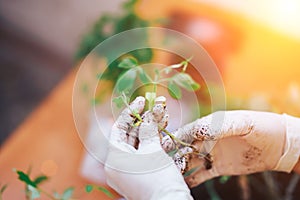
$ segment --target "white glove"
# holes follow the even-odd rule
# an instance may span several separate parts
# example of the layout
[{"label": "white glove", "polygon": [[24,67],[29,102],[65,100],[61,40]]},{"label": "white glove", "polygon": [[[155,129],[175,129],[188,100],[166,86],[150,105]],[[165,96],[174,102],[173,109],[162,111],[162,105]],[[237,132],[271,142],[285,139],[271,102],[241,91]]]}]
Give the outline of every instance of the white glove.
[{"label": "white glove", "polygon": [[[164,128],[167,123],[167,117],[164,103],[160,102],[156,102],[152,112],[147,111],[143,116],[143,121],[139,127],[132,126],[136,119],[132,112],[140,113],[144,110],[145,100],[143,97],[137,97],[131,104],[129,108],[125,109],[121,114],[113,126],[110,139],[110,146],[105,164],[105,170],[107,177],[107,183],[121,195],[130,200],[152,200],[168,199],[179,200],[192,199],[190,192],[182,176],[171,158],[164,151],[161,146],[158,128],[158,124]],[[132,146],[138,147],[137,149]]]},{"label": "white glove", "polygon": [[[182,171],[187,171],[193,168],[197,170],[185,179],[191,188],[209,179],[222,175],[235,175],[246,174],[268,170],[272,170],[290,172],[298,161],[300,153],[300,119],[285,115],[264,112],[246,111],[226,111],[224,112],[217,112],[205,117],[185,126],[173,134],[185,142],[190,143],[197,147],[202,153],[210,153],[212,159],[212,163],[194,154],[190,154],[181,158],[186,164],[180,166]],[[163,138],[163,147],[167,152],[175,148],[174,142],[167,136]],[[183,148],[180,155],[193,151],[189,148]]]}]

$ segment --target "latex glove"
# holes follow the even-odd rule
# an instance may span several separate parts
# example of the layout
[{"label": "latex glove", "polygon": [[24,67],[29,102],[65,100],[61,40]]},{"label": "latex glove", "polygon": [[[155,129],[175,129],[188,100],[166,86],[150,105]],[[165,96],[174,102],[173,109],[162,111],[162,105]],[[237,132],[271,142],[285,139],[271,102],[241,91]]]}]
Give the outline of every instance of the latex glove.
[{"label": "latex glove", "polygon": [[[107,159],[105,165],[105,170],[107,177],[107,183],[120,194],[129,200],[170,199],[178,200],[191,199],[190,192],[182,176],[175,165],[171,157],[168,156],[161,147],[161,141],[159,136],[158,125],[165,127],[167,123],[167,118],[165,106],[165,102],[156,102],[152,112],[146,112],[143,116],[143,121],[139,127],[133,127],[132,125],[136,119],[132,112],[140,113],[144,110],[145,99],[142,97],[137,97],[132,103],[129,108],[125,109],[121,114],[113,126],[110,139],[111,145],[109,149]],[[133,146],[139,147],[135,149]]]},{"label": "latex glove", "polygon": [[[178,165],[182,171],[187,171],[193,168],[197,170],[185,179],[191,188],[209,179],[222,175],[239,175],[270,170],[290,172],[298,161],[300,152],[300,119],[285,115],[264,112],[246,111],[228,111],[226,112],[217,112],[205,117],[185,126],[173,134],[185,142],[190,143],[197,147],[203,153],[210,153],[213,162],[211,163],[207,160],[193,154],[189,154],[180,158],[183,165]],[[175,148],[175,146],[172,140],[168,137],[163,137],[163,146],[167,152]],[[184,155],[187,152],[192,152],[191,148],[182,148],[180,155]],[[176,164],[180,156],[175,157]]]}]

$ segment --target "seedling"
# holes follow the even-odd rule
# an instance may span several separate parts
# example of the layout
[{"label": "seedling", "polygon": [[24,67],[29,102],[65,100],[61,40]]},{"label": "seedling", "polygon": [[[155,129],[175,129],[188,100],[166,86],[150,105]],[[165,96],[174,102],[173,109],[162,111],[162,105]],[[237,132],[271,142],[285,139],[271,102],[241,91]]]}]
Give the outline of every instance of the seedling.
[{"label": "seedling", "polygon": [[[40,185],[49,179],[46,175],[41,175],[35,178],[31,178],[30,175],[30,171],[32,170],[28,170],[28,172],[24,172],[19,170],[13,169],[13,171],[17,173],[18,177],[18,179],[24,183],[25,185],[25,195],[28,200],[40,199],[42,194],[48,198],[48,199],[55,200],[75,200],[77,199],[73,197],[75,188],[73,187],[69,187],[64,190],[62,194],[60,194],[56,192],[50,193],[43,189]],[[99,186],[89,184],[85,186],[85,192],[88,193],[92,192],[92,190],[97,190],[102,192],[108,196],[108,197],[113,198],[113,196],[106,188]],[[1,188],[0,193],[0,200],[1,200],[1,195],[4,191],[6,189],[6,185],[5,185]]]},{"label": "seedling", "polygon": [[160,69],[154,69],[154,78],[149,74],[140,66],[135,58],[131,57],[127,57],[122,60],[118,66],[119,68],[128,69],[118,80],[116,84],[116,91],[120,95],[113,99],[113,101],[119,108],[129,103],[129,99],[127,95],[133,87],[135,82],[138,78],[144,85],[152,85],[152,89],[145,93],[145,97],[148,103],[148,109],[152,110],[157,93],[157,84],[167,83],[169,95],[175,99],[180,99],[182,96],[182,89],[192,92],[198,90],[200,86],[186,71],[188,64],[191,59],[184,60],[180,63],[168,66],[164,68]]},{"label": "seedling", "polygon": [[[133,88],[135,82],[139,79],[141,83],[148,86],[145,94],[145,98],[147,101],[147,109],[151,111],[153,109],[157,95],[157,85],[163,83],[167,84],[168,91],[171,97],[175,99],[180,99],[182,96],[182,89],[192,92],[198,90],[200,86],[186,71],[191,58],[190,58],[179,63],[168,66],[161,69],[154,69],[154,74],[152,76],[148,73],[140,66],[135,58],[131,57],[125,57],[120,63],[117,67],[128,70],[117,80],[116,86],[116,90],[119,95],[112,100],[118,108],[125,106],[129,108],[129,103],[130,99],[128,95]],[[186,143],[183,141],[177,138],[163,127],[159,127],[161,132],[163,132],[169,136],[173,141],[176,147],[175,151],[169,152],[169,156],[173,157],[178,151],[180,147],[190,147],[193,151],[187,154],[195,154],[199,157],[205,159],[205,168],[207,169],[211,168],[212,162],[210,154],[205,154],[199,151],[197,147],[191,144]],[[133,126],[139,126],[142,121],[142,117],[136,112],[132,111],[133,114],[137,119]],[[194,168],[187,171],[182,172],[184,176],[188,176],[197,171],[199,168]]]}]

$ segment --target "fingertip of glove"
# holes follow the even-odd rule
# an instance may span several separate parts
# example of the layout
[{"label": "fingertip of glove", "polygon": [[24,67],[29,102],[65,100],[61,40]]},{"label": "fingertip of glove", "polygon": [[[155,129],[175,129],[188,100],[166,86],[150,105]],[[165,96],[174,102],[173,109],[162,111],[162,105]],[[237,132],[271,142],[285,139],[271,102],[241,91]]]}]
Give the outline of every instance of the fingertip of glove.
[{"label": "fingertip of glove", "polygon": [[139,97],[136,97],[134,101],[130,104],[131,109],[134,110],[135,110],[140,113],[141,112],[143,111],[145,104],[145,98],[141,96],[137,96]]},{"label": "fingertip of glove", "polygon": [[137,103],[141,104],[145,103],[145,98],[143,96],[139,96],[137,97],[136,97],[134,101],[131,103]]},{"label": "fingertip of glove", "polygon": [[155,103],[165,103],[166,102],[166,98],[164,96],[160,96],[155,99]]}]

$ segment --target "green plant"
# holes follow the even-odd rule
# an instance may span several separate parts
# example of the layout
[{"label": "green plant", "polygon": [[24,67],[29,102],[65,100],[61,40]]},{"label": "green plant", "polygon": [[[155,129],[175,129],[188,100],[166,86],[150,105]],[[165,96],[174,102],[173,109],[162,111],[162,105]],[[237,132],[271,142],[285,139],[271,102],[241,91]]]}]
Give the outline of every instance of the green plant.
[{"label": "green plant", "polygon": [[[75,60],[79,61],[83,59],[98,45],[105,40],[114,35],[122,32],[128,30],[135,28],[140,28],[165,24],[167,20],[155,19],[151,21],[143,19],[136,14],[135,10],[135,6],[138,0],[127,0],[122,5],[122,14],[118,15],[113,15],[108,13],[104,14],[97,20],[95,24],[92,28],[82,39],[78,50],[75,56]],[[139,49],[128,52],[116,59],[112,59],[113,55],[106,55],[105,59],[107,60],[108,65],[105,71],[99,75],[97,77],[110,82],[114,85],[118,79],[127,69],[118,67],[121,61],[124,57],[131,56],[135,58],[140,64],[148,63],[152,60],[153,56],[153,50],[150,48],[142,48],[144,49]],[[97,93],[94,99],[91,100],[93,104],[97,104],[101,102],[103,94]],[[148,33],[145,31],[141,39],[144,43],[140,45],[147,46],[148,40]],[[85,82],[83,86],[83,91],[88,91]],[[96,54],[98,49],[95,49]]]},{"label": "green plant", "polygon": [[[77,53],[76,54],[76,60],[80,60],[84,58],[99,44],[110,37],[121,32],[135,28],[139,28],[153,26],[164,23],[162,20],[155,20],[151,21],[145,20],[139,17],[136,13],[134,8],[138,0],[129,0],[122,4],[123,14],[116,16],[118,15],[105,14],[100,17],[90,31],[90,32],[85,35],[82,40]],[[123,72],[124,74],[125,69],[117,67],[121,61],[123,56],[132,56],[137,59],[139,63],[149,63],[153,57],[153,53],[152,49],[148,48],[144,48],[131,51],[121,56],[117,59],[113,60],[109,54],[106,58],[109,64],[107,68],[103,74],[101,74],[101,78],[110,81],[114,83]],[[148,36],[146,30],[144,33],[144,41],[146,46]]]},{"label": "green plant", "polygon": [[166,82],[168,86],[168,91],[171,97],[179,100],[182,96],[181,88],[190,91],[194,91],[199,90],[200,86],[186,71],[190,59],[185,60],[180,63],[168,66],[164,68],[160,69],[154,69],[154,78],[149,74],[139,65],[137,60],[133,57],[126,57],[119,63],[118,68],[126,69],[127,71],[117,80],[116,89],[117,93],[121,95],[112,100],[121,108],[124,104],[128,105],[129,98],[125,95],[131,91],[138,76],[143,85],[151,85],[152,89],[146,92],[145,97],[148,102],[148,109],[152,110],[157,93],[157,85]]},{"label": "green plant", "polygon": [[[40,185],[49,179],[47,176],[43,175],[38,176],[34,178],[30,178],[30,170],[31,172],[30,168],[26,174],[25,172],[18,170],[14,169],[13,171],[17,173],[18,177],[19,180],[22,181],[25,185],[25,193],[26,199],[31,200],[42,198],[41,197],[42,194],[48,198],[48,199],[55,200],[73,200],[77,199],[73,197],[74,192],[75,188],[73,187],[69,187],[64,190],[62,194],[60,194],[56,192],[50,193],[44,190]],[[85,186],[85,191],[88,193],[95,189],[102,192],[108,196],[108,197],[113,198],[113,196],[107,189],[103,187],[90,184],[89,184]],[[0,193],[0,198],[1,200],[1,195],[4,191],[6,189],[6,185],[5,185],[1,188]]]},{"label": "green plant", "polygon": [[[140,66],[135,58],[131,57],[126,57],[119,63],[118,67],[128,70],[117,80],[116,88],[116,92],[120,95],[116,97],[112,100],[119,108],[125,105],[125,106],[129,108],[129,103],[130,99],[128,96],[133,87],[135,82],[139,79],[143,85],[147,85],[145,94],[145,98],[147,101],[147,110],[152,110],[154,105],[155,100],[157,96],[157,85],[163,83],[167,83],[168,91],[171,97],[175,99],[180,99],[182,96],[182,89],[189,91],[194,91],[199,90],[200,86],[186,71],[189,64],[190,58],[179,63],[168,66],[161,69],[153,68],[154,76],[148,73]],[[211,168],[212,161],[210,155],[206,153],[200,152],[198,148],[191,144],[186,143],[177,138],[163,127],[159,127],[161,132],[163,132],[169,136],[173,141],[176,147],[174,151],[168,152],[171,157],[179,151],[180,147],[189,147],[193,150],[190,154],[195,154],[200,157],[205,159],[206,163],[205,166],[207,169]],[[133,126],[138,126],[142,122],[143,118],[136,111],[132,111],[133,115],[138,119]],[[188,176],[195,172],[200,168],[196,167],[182,173],[184,176]],[[181,156],[188,156],[186,154]]]}]

